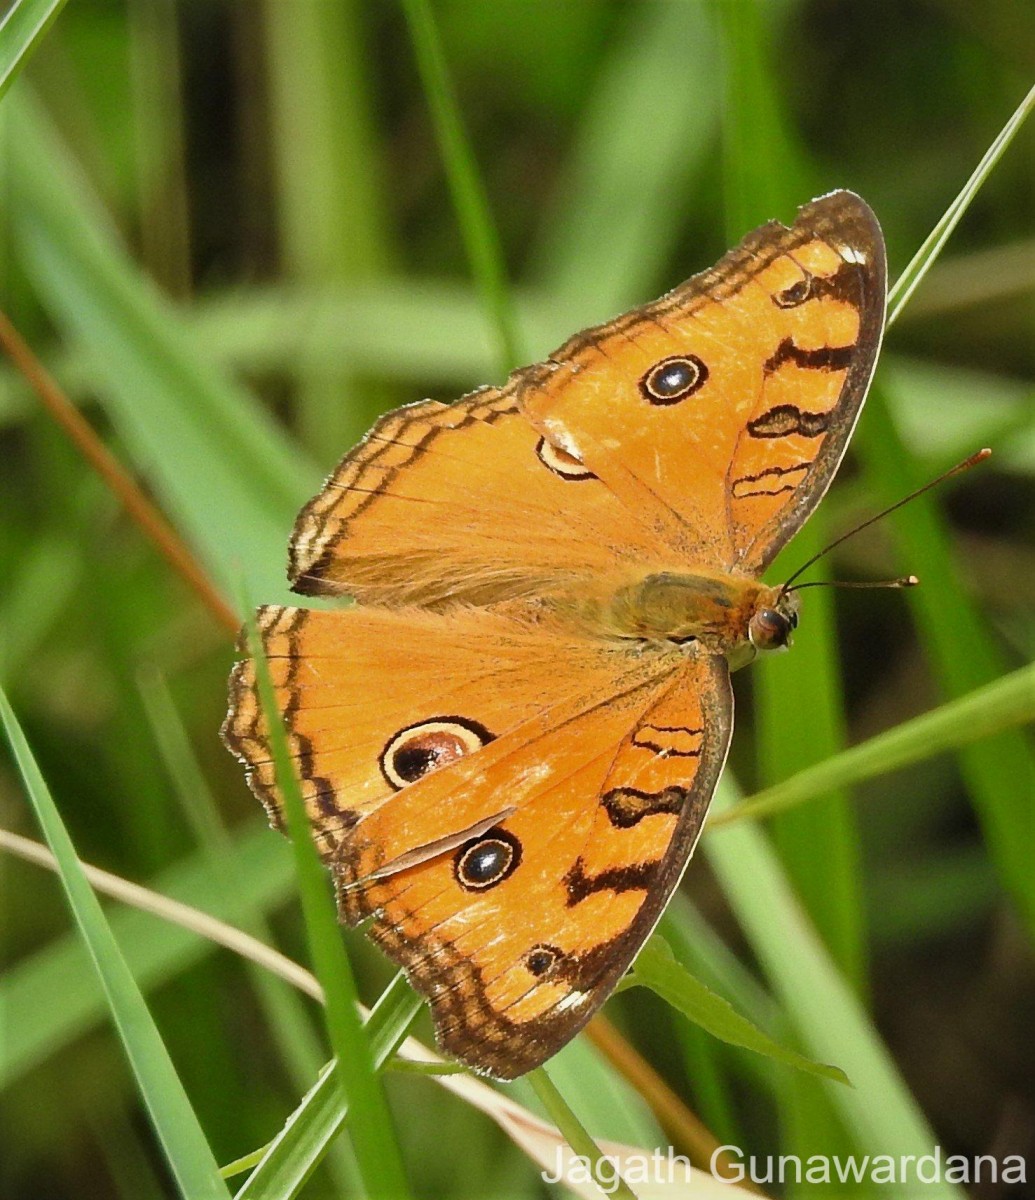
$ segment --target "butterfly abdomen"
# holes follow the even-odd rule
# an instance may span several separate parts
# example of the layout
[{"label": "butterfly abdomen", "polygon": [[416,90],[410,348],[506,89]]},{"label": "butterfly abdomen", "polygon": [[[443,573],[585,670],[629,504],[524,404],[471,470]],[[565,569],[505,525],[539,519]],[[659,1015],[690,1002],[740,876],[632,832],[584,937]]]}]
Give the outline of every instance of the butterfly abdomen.
[{"label": "butterfly abdomen", "polygon": [[605,600],[594,606],[593,620],[598,634],[604,637],[655,643],[666,642],[675,645],[696,641],[705,649],[728,656],[748,643],[748,625],[757,607],[759,593],[764,590],[756,581],[731,575],[718,576],[671,572],[657,572],[615,587]]}]

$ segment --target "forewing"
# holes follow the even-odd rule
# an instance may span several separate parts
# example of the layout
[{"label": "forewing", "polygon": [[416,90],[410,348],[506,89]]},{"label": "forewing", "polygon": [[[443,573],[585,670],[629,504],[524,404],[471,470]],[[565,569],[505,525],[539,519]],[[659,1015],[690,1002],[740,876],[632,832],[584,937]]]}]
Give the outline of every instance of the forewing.
[{"label": "forewing", "polygon": [[550,358],[558,369],[521,391],[521,406],[546,439],[583,463],[685,561],[722,569],[758,572],[807,517],[822,496],[842,456],[864,398],[878,352],[884,318],[886,275],[883,240],[875,217],[862,200],[848,192],[834,192],[803,207],[790,229],[774,222],[757,229],[715,266],[653,303],[571,339]]},{"label": "forewing", "polygon": [[450,405],[427,401],[389,412],[342,462],[321,491],[300,513],[290,543],[289,576],[295,591],[309,595],[351,594],[363,602],[435,608],[462,602],[482,605],[560,591],[624,562],[653,561],[659,557],[658,544],[634,514],[630,514],[600,480],[547,444],[517,408],[517,392],[550,367],[532,367],[516,373],[503,389],[482,389]]},{"label": "forewing", "polygon": [[[485,813],[462,808],[459,782],[469,773],[479,775],[497,760],[557,723],[647,682],[659,666],[537,622],[468,607],[441,614],[414,609],[354,608],[332,612],[270,606],[258,610],[258,625],[317,845],[324,857],[334,860],[360,822],[373,816],[388,800],[406,798],[387,811],[378,845],[384,856],[409,851],[462,830],[511,804],[519,786],[511,779],[511,795]],[[246,657],[232,671],[224,741],[245,766],[249,783],[277,827],[283,827],[282,804],[277,790],[266,721],[258,696],[254,663]]]}]

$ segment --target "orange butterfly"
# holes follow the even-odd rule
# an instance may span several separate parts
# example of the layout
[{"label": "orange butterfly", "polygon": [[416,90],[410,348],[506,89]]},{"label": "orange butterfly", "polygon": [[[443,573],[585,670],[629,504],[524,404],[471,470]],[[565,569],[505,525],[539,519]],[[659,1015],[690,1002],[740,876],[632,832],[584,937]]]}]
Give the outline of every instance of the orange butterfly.
[{"label": "orange butterfly", "polygon": [[[575,336],[547,359],[449,405],[426,400],[383,416],[300,514],[290,543],[290,579],[299,594],[355,597],[360,605],[335,612],[265,606],[259,623],[318,847],[334,873],[342,919],[351,926],[372,917],[371,934],[430,1001],[440,1046],[475,1070],[506,1080],[538,1066],[564,1045],[604,1002],[656,924],[694,849],[727,752],[733,720],[730,672],[762,650],[786,646],[799,615],[796,592],[762,585],[758,576],[818,504],[842,458],[875,366],[884,323],[887,269],[880,225],[861,198],[840,190],[802,207],[793,226],[764,224],[719,262],[659,300]],[[242,660],[233,671],[224,736],[277,827],[284,823],[252,663]]]}]

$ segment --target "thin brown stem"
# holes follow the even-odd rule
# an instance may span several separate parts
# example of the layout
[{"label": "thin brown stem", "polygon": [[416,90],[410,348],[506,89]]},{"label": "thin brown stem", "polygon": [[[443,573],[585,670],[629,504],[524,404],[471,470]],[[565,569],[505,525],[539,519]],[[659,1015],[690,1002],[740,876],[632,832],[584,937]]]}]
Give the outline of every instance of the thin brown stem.
[{"label": "thin brown stem", "polygon": [[[655,1070],[605,1017],[599,1015],[586,1027],[586,1034],[597,1048],[647,1104],[677,1150],[686,1153],[694,1167],[710,1173],[715,1168],[720,1176],[730,1179],[739,1178],[732,1159],[723,1151],[714,1135],[669,1086]],[[762,1196],[766,1195],[751,1182],[745,1180],[740,1184]]]},{"label": "thin brown stem", "polygon": [[108,449],[37,358],[6,315],[0,310],[0,345],[34,390],[44,406],[99,475],[129,515],[174,570],[196,594],[209,611],[222,626],[236,634],[240,624],[238,617],[210,580],[189,549],[156,507]]}]

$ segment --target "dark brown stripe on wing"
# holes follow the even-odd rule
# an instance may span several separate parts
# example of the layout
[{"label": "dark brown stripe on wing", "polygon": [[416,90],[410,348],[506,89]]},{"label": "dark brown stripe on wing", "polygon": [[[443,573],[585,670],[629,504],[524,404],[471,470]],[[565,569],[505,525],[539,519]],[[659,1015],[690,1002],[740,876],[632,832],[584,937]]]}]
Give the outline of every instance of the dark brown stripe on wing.
[{"label": "dark brown stripe on wing", "polygon": [[[803,268],[803,276],[792,284],[772,295],[771,300],[777,307],[785,309],[794,308],[816,298],[830,298],[857,304],[862,290],[861,273],[858,265],[843,260],[833,275],[815,275]],[[795,258],[792,252],[789,257]]]},{"label": "dark brown stripe on wing", "polygon": [[810,349],[800,347],[790,337],[783,339],[776,350],[764,364],[765,374],[772,374],[788,361],[802,368],[836,371],[847,369],[851,362],[855,349],[855,344],[841,347],[821,347]]},{"label": "dark brown stripe on wing", "polygon": [[788,403],[775,406],[748,423],[747,428],[749,435],[756,438],[776,438],[797,434],[810,438],[818,437],[828,430],[830,419],[830,413],[806,411]]},{"label": "dark brown stripe on wing", "polygon": [[[612,825],[617,828],[629,828],[639,823],[644,817],[658,813],[677,814],[681,811],[687,795],[686,788],[671,786],[656,792],[649,792],[627,787],[614,788],[601,796],[601,802]],[[695,756],[701,753],[697,750]]]},{"label": "dark brown stripe on wing", "polygon": [[648,890],[661,865],[661,860],[656,860],[607,869],[595,875],[586,875],[581,856],[569,870],[563,880],[567,893],[567,907],[573,907],[592,894],[599,891],[623,892],[630,890]]},{"label": "dark brown stripe on wing", "polygon": [[775,495],[794,490],[802,480],[800,478],[788,480],[783,477],[799,475],[809,469],[811,462],[788,467],[774,467],[755,475],[744,475],[733,482],[732,495],[737,499],[759,496]]}]

